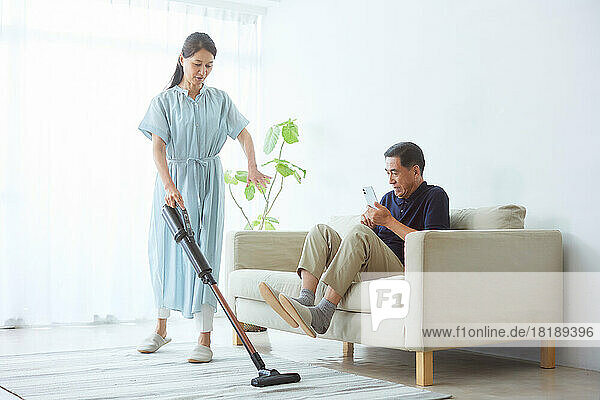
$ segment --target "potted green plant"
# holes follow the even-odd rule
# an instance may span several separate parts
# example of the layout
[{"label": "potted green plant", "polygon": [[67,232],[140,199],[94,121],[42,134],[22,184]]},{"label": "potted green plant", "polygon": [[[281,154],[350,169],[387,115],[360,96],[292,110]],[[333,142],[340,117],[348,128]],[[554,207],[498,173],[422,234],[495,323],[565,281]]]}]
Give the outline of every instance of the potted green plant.
[{"label": "potted green plant", "polygon": [[[264,141],[263,150],[266,155],[271,154],[275,148],[279,146],[278,156],[266,162],[261,166],[269,166],[274,169],[270,183],[265,188],[257,188],[253,183],[247,184],[247,179],[248,172],[243,170],[227,170],[224,174],[224,179],[233,200],[246,220],[245,230],[275,230],[280,221],[270,215],[272,208],[283,189],[284,183],[289,177],[293,177],[299,185],[306,176],[306,170],[287,160],[283,159],[284,146],[299,142],[298,128],[293,118],[271,126],[268,131]],[[262,212],[251,220],[236,198],[231,186],[236,186],[240,183],[246,183],[243,192],[247,201],[252,201],[257,197],[263,200]],[[258,190],[261,196],[255,196]]]}]

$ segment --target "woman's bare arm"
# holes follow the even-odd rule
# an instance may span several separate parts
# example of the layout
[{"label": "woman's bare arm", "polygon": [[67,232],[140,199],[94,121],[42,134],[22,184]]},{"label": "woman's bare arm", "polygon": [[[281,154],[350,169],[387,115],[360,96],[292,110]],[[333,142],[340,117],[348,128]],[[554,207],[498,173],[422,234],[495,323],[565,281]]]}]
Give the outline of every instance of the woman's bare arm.
[{"label": "woman's bare arm", "polygon": [[257,186],[265,187],[270,181],[270,176],[265,175],[258,171],[256,162],[253,142],[250,133],[244,128],[238,136],[238,139],[243,150],[247,158],[248,162],[248,183],[253,183]]},{"label": "woman's bare arm", "polygon": [[179,204],[185,210],[183,199],[171,178],[168,168],[166,158],[166,146],[164,141],[156,134],[152,134],[153,155],[154,161],[166,193],[165,200],[168,205],[175,208],[175,203]]},{"label": "woman's bare arm", "polygon": [[254,147],[252,138],[248,131],[244,128],[238,136],[238,140],[247,158],[248,162],[248,170],[257,168],[255,157]]},{"label": "woman's bare arm", "polygon": [[166,146],[163,140],[156,134],[152,134],[153,156],[155,164],[164,187],[175,186],[173,182],[169,173],[166,158]]}]

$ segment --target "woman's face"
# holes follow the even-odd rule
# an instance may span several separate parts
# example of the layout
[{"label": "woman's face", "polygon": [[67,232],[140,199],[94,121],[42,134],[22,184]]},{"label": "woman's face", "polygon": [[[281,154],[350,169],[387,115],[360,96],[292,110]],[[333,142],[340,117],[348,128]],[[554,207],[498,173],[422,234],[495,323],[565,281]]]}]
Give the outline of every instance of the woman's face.
[{"label": "woman's face", "polygon": [[187,85],[198,87],[202,85],[212,70],[214,58],[210,52],[204,49],[201,49],[190,57],[185,58],[180,54],[180,62],[182,63],[184,72],[183,80],[189,84]]}]

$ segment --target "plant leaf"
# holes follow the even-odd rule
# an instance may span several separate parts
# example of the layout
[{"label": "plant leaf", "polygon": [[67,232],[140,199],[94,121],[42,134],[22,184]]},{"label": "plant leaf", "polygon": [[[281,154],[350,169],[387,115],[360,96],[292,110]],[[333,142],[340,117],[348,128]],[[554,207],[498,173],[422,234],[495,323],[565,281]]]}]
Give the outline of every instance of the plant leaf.
[{"label": "plant leaf", "polygon": [[293,174],[294,172],[293,170],[289,168],[286,164],[282,163],[278,163],[276,166],[276,170],[284,177],[286,177]]},{"label": "plant leaf", "polygon": [[306,176],[306,170],[302,168],[297,165],[290,162],[289,165],[290,165],[296,169],[297,170],[301,171],[303,175],[303,178],[307,177]]},{"label": "plant leaf", "polygon": [[253,199],[254,198],[255,190],[254,184],[251,184],[247,186],[244,191],[246,199],[249,201]]},{"label": "plant leaf", "polygon": [[302,171],[303,174],[303,178],[307,177],[306,176],[306,170],[294,164],[291,164],[292,166],[298,170]]},{"label": "plant leaf", "polygon": [[231,170],[226,170],[224,176],[225,183],[230,184],[236,185],[238,184],[238,180],[232,175],[233,171]]},{"label": "plant leaf", "polygon": [[272,162],[276,162],[279,163],[284,164],[289,167],[291,166],[292,167],[302,172],[303,178],[307,177],[306,176],[306,170],[300,167],[299,166],[288,161],[283,159],[279,159],[275,158],[275,159],[265,164],[265,165]]},{"label": "plant leaf", "polygon": [[286,143],[291,144],[299,141],[298,136],[298,127],[291,121],[282,127],[282,135]]},{"label": "plant leaf", "polygon": [[294,171],[293,174],[298,183],[301,183],[301,178],[297,171]]},{"label": "plant leaf", "polygon": [[257,220],[252,221],[252,225],[255,227],[260,225],[261,221],[259,219],[255,219]]},{"label": "plant leaf", "polygon": [[264,219],[273,223],[277,223],[278,225],[279,221],[276,218],[267,216],[267,217]]},{"label": "plant leaf", "polygon": [[242,171],[236,171],[235,178],[239,181],[243,182],[247,182],[247,178],[248,172],[246,171],[240,170]]},{"label": "plant leaf", "polygon": [[264,151],[266,155],[271,153],[275,147],[279,139],[280,127],[276,125],[270,127],[264,141],[263,151]]},{"label": "plant leaf", "polygon": [[265,230],[275,230],[275,229],[274,225],[270,222],[266,221],[265,224]]}]

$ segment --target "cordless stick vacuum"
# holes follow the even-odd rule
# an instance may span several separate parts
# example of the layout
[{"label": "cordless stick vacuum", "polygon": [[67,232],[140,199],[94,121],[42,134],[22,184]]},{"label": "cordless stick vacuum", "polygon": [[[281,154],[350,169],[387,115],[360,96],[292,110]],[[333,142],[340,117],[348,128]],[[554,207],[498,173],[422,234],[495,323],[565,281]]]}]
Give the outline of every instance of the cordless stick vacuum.
[{"label": "cordless stick vacuum", "polygon": [[192,230],[187,211],[180,208],[185,224],[185,228],[178,210],[165,204],[162,209],[162,214],[176,242],[181,244],[192,264],[198,276],[202,282],[210,287],[249,354],[251,359],[258,371],[259,376],[251,380],[251,385],[257,387],[262,387],[282,384],[300,382],[300,375],[296,373],[291,373],[281,374],[275,369],[267,369],[262,359],[250,341],[219,289],[216,282],[211,274],[212,270],[194,239],[194,233]]}]

